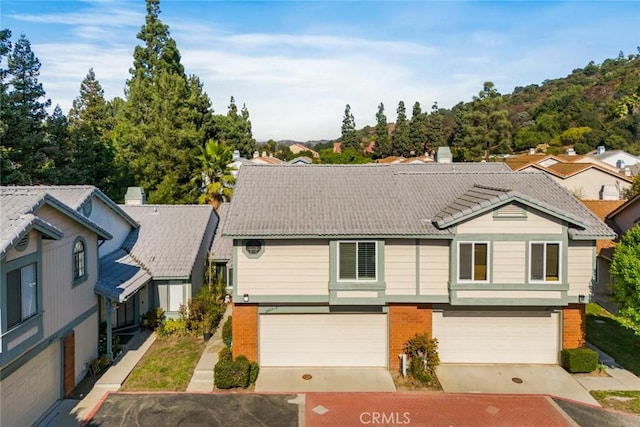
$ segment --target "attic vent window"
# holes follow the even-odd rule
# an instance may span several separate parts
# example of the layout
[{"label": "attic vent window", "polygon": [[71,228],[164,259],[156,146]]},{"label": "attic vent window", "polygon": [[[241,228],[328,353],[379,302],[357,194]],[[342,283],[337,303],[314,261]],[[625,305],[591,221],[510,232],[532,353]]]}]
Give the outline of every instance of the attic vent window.
[{"label": "attic vent window", "polygon": [[82,209],[84,216],[88,217],[91,215],[92,209],[92,200],[88,200],[83,206]]},{"label": "attic vent window", "polygon": [[494,219],[527,219],[527,211],[523,208],[516,205],[511,204],[502,207],[494,211]]},{"label": "attic vent window", "polygon": [[260,240],[255,239],[251,239],[251,240],[246,241],[245,246],[246,253],[250,256],[256,256],[254,257],[260,256],[263,250],[263,242]]},{"label": "attic vent window", "polygon": [[16,250],[20,252],[24,251],[28,246],[29,242],[29,237],[28,235],[24,235],[26,236],[22,237],[15,247]]}]

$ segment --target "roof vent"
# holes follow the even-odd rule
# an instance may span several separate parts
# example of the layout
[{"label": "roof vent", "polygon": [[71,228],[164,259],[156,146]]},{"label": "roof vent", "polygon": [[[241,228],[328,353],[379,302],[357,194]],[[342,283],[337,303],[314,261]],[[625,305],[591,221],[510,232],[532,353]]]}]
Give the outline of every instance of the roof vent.
[{"label": "roof vent", "polygon": [[532,147],[528,149],[528,154],[530,155],[534,155],[536,151],[536,149]]},{"label": "roof vent", "polygon": [[452,163],[452,156],[451,151],[449,147],[438,147],[436,155],[436,162],[439,163]]},{"label": "roof vent", "polygon": [[240,158],[240,154],[239,150],[234,150],[233,153],[232,160],[234,161]]},{"label": "roof vent", "polygon": [[23,236],[17,244],[16,243],[15,249],[20,252],[24,251],[28,246],[29,242],[29,236],[28,234],[24,236]]},{"label": "roof vent", "polygon": [[606,149],[604,145],[599,145],[601,146],[597,146],[596,150],[596,154],[599,155],[603,154],[606,150]]},{"label": "roof vent", "polygon": [[141,187],[128,187],[125,197],[125,205],[142,205],[146,204],[146,195],[144,189]]}]

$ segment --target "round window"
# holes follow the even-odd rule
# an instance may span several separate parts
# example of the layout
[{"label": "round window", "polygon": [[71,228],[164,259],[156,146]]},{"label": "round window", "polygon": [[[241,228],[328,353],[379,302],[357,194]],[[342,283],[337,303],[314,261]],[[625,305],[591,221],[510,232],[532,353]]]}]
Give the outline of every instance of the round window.
[{"label": "round window", "polygon": [[262,243],[258,240],[253,239],[246,242],[246,249],[248,253],[252,255],[256,255],[261,251],[262,247]]}]

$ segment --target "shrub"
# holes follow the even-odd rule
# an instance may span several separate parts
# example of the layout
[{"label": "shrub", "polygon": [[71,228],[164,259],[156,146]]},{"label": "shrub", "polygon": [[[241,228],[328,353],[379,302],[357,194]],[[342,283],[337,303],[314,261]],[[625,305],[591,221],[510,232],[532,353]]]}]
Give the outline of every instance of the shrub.
[{"label": "shrub", "polygon": [[224,347],[219,351],[218,356],[218,360],[222,360],[231,361],[233,360],[232,352],[230,348],[228,347]]},{"label": "shrub", "polygon": [[440,362],[438,352],[438,341],[434,338],[429,338],[428,334],[424,333],[419,335],[417,334],[406,342],[403,349],[405,353],[409,355],[410,359],[409,366],[409,374],[416,379],[425,383],[430,383],[434,381],[435,370]]},{"label": "shrub", "polygon": [[222,337],[223,341],[227,347],[231,347],[232,341],[232,316],[229,316],[225,322],[223,326],[222,333]]},{"label": "shrub", "polygon": [[100,356],[93,359],[87,364],[87,376],[93,376],[97,375],[101,372],[108,366],[109,366],[111,362],[107,356]]},{"label": "shrub", "polygon": [[252,365],[244,355],[239,355],[235,360],[225,357],[219,359],[214,368],[214,384],[217,388],[221,389],[240,388],[238,387],[246,388],[251,384],[252,372],[255,372],[254,382],[258,374],[257,362],[252,369]]},{"label": "shrub", "polygon": [[[106,326],[106,322],[101,322],[100,325],[99,331],[98,352],[99,356],[104,356],[107,352],[107,341]],[[115,358],[123,349],[123,345],[120,343],[118,335],[112,334],[112,354]]]},{"label": "shrub", "polygon": [[157,308],[148,310],[145,314],[142,315],[142,322],[145,327],[151,330],[155,330],[163,323],[165,319],[165,315],[164,311],[162,307]]},{"label": "shrub", "polygon": [[574,349],[568,349],[562,350],[562,365],[569,373],[587,373],[596,370],[598,366],[598,353],[593,350],[586,348],[576,348]]},{"label": "shrub", "polygon": [[255,384],[259,373],[259,364],[256,362],[252,362],[250,363],[249,384]]},{"label": "shrub", "polygon": [[186,326],[186,322],[184,318],[174,319],[171,318],[164,321],[161,325],[155,332],[161,337],[166,337],[172,335],[185,335],[187,331]]}]

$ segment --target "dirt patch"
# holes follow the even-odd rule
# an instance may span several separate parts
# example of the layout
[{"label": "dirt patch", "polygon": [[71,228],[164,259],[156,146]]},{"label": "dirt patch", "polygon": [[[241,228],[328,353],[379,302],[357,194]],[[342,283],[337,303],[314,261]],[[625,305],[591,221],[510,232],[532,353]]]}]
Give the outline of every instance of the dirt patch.
[{"label": "dirt patch", "polygon": [[433,383],[424,383],[409,376],[403,377],[400,373],[396,372],[392,372],[391,375],[395,385],[397,391],[443,391],[439,383],[435,377]]}]

